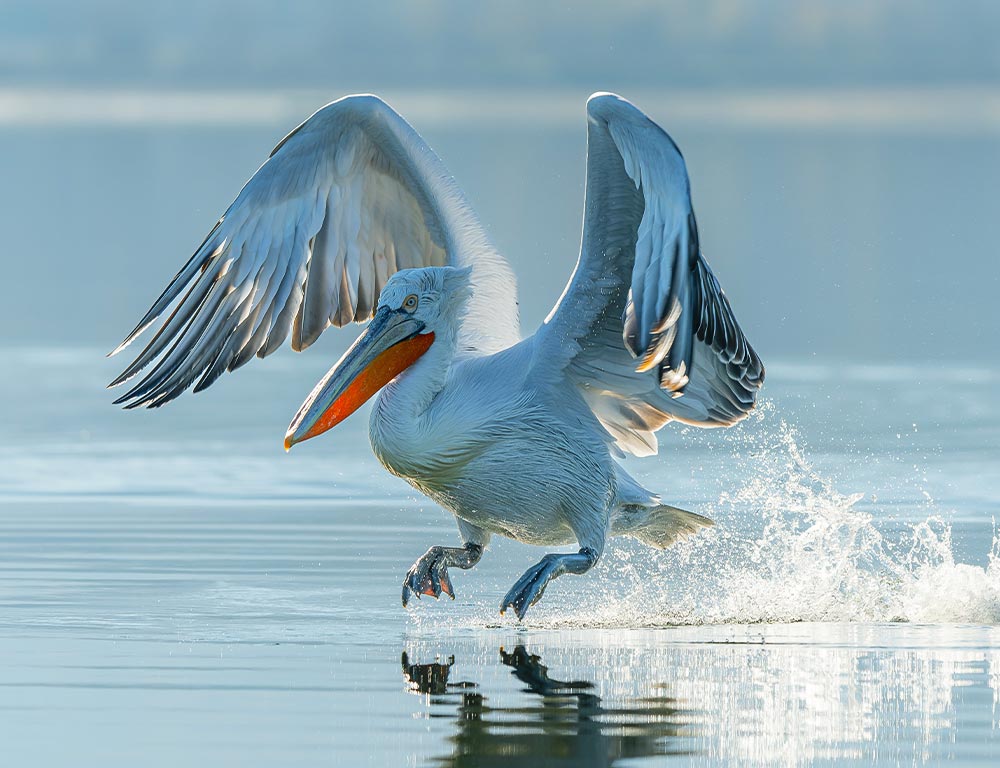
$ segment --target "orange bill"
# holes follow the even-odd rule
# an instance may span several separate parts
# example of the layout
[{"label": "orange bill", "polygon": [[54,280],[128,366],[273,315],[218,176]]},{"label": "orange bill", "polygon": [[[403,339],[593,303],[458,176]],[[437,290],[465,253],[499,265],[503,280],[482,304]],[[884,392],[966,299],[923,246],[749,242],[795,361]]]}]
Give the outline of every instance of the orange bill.
[{"label": "orange bill", "polygon": [[424,324],[405,313],[382,308],[376,315],[364,333],[317,385],[297,413],[288,430],[284,443],[286,451],[297,443],[318,436],[343,421],[389,382],[414,363],[429,349],[435,338],[433,333],[421,333]]}]

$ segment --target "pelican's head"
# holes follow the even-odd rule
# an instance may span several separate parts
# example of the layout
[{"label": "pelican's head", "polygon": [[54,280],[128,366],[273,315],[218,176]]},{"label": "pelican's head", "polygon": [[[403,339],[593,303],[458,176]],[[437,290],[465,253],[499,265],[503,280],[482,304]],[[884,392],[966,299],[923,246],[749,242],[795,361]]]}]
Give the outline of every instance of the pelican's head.
[{"label": "pelican's head", "polygon": [[321,434],[344,420],[379,390],[421,357],[435,341],[436,334],[451,333],[456,324],[455,319],[469,293],[471,268],[427,267],[399,271],[392,276],[381,291],[374,316],[362,334],[316,386],[300,408],[289,427],[284,442],[287,451],[293,445]]}]

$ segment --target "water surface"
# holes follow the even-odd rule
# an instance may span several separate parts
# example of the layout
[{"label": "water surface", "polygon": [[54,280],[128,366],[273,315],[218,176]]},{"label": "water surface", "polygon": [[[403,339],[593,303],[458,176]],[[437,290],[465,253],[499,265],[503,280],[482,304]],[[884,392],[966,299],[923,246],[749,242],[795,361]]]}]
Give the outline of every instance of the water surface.
[{"label": "water surface", "polygon": [[888,765],[960,760],[971,766],[1000,755],[1000,567],[992,520],[1000,484],[1000,414],[989,395],[1000,380],[996,369],[966,366],[929,381],[913,366],[772,365],[766,403],[744,426],[725,432],[667,430],[662,458],[630,466],[672,501],[716,518],[716,530],[661,554],[617,540],[592,574],[558,580],[522,625],[496,612],[501,595],[542,550],[497,540],[475,571],[456,573],[457,601],[423,600],[408,612],[398,604],[402,574],[427,546],[457,541],[450,518],[378,468],[367,449],[363,417],[286,455],[279,449],[284,423],[326,361],[275,362],[170,410],[137,414],[110,410],[100,386],[111,368],[94,349],[4,350],[20,375],[3,381],[2,400],[24,404],[8,416],[9,439],[0,451],[0,731],[11,764],[470,765],[827,764]]},{"label": "water surface", "polygon": [[[998,333],[995,213],[1000,165],[995,88],[853,93],[625,92],[666,126],[687,155],[704,249],[769,371],[757,414],[732,431],[666,428],[659,458],[629,463],[629,470],[671,503],[711,516],[717,527],[663,554],[616,540],[591,574],[557,580],[522,625],[497,613],[500,597],[543,550],[497,539],[475,571],[453,575],[458,599],[400,607],[401,577],[427,546],[457,542],[453,520],[380,468],[369,452],[364,413],[284,455],[280,442],[291,415],[354,334],[331,332],[301,357],[283,351],[161,411],[122,413],[103,388],[125,363],[103,359],[189,254],[273,144],[312,109],[341,93],[10,91],[0,94],[0,138],[7,149],[0,198],[4,243],[0,307],[0,737],[5,764],[56,765],[887,765],[956,762],[978,766],[1000,757],[1000,552],[994,524],[1000,490],[1000,375],[989,348]],[[523,327],[529,333],[560,295],[579,247],[586,138],[580,93],[388,93],[445,159],[520,277]]]}]

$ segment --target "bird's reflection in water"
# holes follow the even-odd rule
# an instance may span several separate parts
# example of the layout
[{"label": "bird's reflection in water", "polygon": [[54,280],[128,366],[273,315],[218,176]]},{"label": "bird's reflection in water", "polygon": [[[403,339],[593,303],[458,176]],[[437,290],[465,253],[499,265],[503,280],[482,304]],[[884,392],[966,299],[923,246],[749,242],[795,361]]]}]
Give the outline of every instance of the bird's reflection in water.
[{"label": "bird's reflection in water", "polygon": [[512,669],[512,674],[527,686],[522,691],[538,696],[517,706],[494,706],[474,681],[449,681],[454,662],[453,655],[444,663],[412,664],[405,651],[402,655],[402,670],[412,692],[429,694],[430,717],[453,718],[456,731],[449,739],[453,745],[453,753],[435,762],[450,766],[495,766],[513,764],[524,766],[612,766],[622,759],[682,753],[675,740],[685,733],[684,713],[675,699],[664,696],[637,697],[620,706],[606,705],[594,691],[593,683],[586,681],[564,681],[553,679],[539,657],[519,645],[511,652],[499,649],[500,662]]}]

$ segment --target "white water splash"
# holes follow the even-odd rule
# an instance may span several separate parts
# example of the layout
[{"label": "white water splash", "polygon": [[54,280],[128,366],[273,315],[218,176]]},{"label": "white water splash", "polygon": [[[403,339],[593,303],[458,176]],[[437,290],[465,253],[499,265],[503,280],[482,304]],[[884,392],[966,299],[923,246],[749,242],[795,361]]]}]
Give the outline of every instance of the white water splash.
[{"label": "white water splash", "polygon": [[941,622],[1000,624],[1000,544],[995,527],[985,566],[956,562],[950,525],[934,513],[918,524],[891,524],[858,508],[865,494],[844,495],[814,470],[797,444],[794,431],[785,422],[774,422],[773,407],[766,420],[777,425],[770,433],[756,429],[751,436],[735,438],[750,449],[743,451],[734,443],[735,475],[750,478],[735,492],[723,493],[716,504],[705,511],[718,522],[716,527],[661,554],[628,542],[611,547],[595,577],[607,585],[597,596],[574,588],[572,595],[554,588],[528,618],[533,626],[644,626],[810,622]]}]

